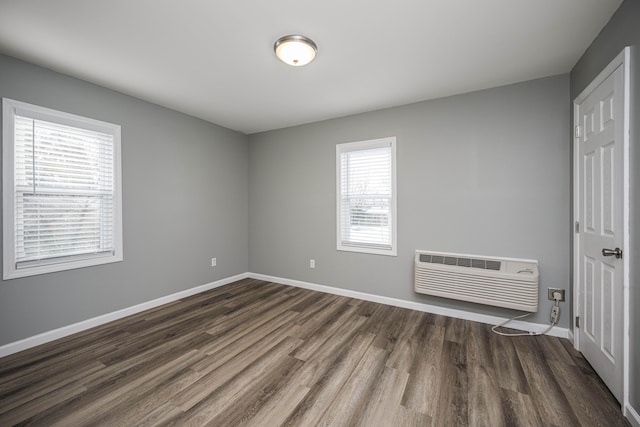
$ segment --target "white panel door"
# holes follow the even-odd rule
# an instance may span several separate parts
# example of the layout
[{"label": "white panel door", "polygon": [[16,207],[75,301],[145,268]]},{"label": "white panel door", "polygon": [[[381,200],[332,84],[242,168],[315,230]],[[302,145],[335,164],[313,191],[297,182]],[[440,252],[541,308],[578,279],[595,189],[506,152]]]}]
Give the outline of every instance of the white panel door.
[{"label": "white panel door", "polygon": [[578,174],[580,181],[579,219],[580,237],[578,248],[580,297],[579,308],[580,323],[579,332],[580,350],[619,401],[622,401],[623,385],[623,272],[624,254],[620,252],[624,246],[624,221],[623,120],[624,107],[623,96],[623,69],[621,65],[590,93],[578,106]]}]

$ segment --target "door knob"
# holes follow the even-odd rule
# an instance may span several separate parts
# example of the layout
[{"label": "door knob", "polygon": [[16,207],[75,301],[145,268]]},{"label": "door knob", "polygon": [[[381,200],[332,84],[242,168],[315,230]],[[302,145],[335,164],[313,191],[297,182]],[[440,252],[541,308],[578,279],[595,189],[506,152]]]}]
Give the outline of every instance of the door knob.
[{"label": "door knob", "polygon": [[603,248],[602,251],[602,255],[605,256],[614,256],[619,259],[620,258],[622,258],[622,251],[620,248],[616,247],[615,249],[611,249]]}]

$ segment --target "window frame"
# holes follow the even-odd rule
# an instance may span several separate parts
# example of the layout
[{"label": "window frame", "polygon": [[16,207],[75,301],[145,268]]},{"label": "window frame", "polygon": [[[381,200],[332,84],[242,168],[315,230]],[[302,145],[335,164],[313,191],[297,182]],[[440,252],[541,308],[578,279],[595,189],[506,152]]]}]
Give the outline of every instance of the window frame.
[{"label": "window frame", "polygon": [[[3,209],[3,280],[6,280],[74,269],[123,261],[122,215],[121,147],[121,127],[118,125],[60,111],[2,97],[2,165],[3,195],[2,199]],[[86,254],[25,263],[28,264],[17,269],[16,260],[16,236],[15,227],[16,223],[15,158],[15,115],[108,134],[113,135],[113,175],[114,195],[113,252],[109,254]]]},{"label": "window frame", "polygon": [[[397,199],[396,136],[353,142],[336,144],[336,236],[337,250],[342,251],[391,256],[397,256]],[[342,175],[341,154],[348,152],[359,151],[390,147],[391,155],[391,196],[390,203],[391,225],[391,249],[376,248],[371,245],[352,243],[348,245],[343,244],[342,233],[342,196],[341,181]]]}]

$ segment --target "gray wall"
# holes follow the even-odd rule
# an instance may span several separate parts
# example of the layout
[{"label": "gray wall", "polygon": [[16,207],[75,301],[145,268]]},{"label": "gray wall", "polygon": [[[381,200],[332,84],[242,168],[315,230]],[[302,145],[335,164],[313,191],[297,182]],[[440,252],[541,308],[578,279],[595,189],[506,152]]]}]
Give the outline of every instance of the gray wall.
[{"label": "gray wall", "polygon": [[[570,119],[568,74],[544,79],[301,126],[249,135],[249,197],[251,209],[249,216],[249,271],[379,295],[496,315],[514,315],[512,311],[420,295],[413,292],[413,255],[419,249],[538,259],[541,271],[540,308],[533,321],[547,324],[551,304],[546,299],[546,287],[568,288],[570,263],[569,257],[570,157],[566,141]],[[376,138],[397,135],[398,223],[398,257],[336,251],[335,144]],[[559,325],[567,327],[569,317],[565,313]],[[309,258],[316,259],[316,269],[309,269]]]},{"label": "gray wall", "polygon": [[640,256],[640,172],[637,168],[640,164],[640,109],[638,105],[640,98],[640,59],[638,53],[638,45],[640,45],[640,0],[625,0],[570,73],[572,101],[606,66],[626,46],[632,46],[631,61],[631,112],[630,135],[631,212],[630,213],[631,253],[626,256],[630,263],[631,276],[630,285],[631,310],[630,327],[631,342],[630,373],[630,401],[636,411],[640,411],[640,311],[636,308],[640,307],[640,267],[638,263]]},{"label": "gray wall", "polygon": [[[124,262],[0,282],[0,345],[237,274],[248,271],[248,169],[248,139],[245,135],[69,77],[4,56],[0,56],[0,96],[35,104],[122,125],[122,153]],[[210,258],[216,256],[219,263],[216,268],[210,267]]]}]

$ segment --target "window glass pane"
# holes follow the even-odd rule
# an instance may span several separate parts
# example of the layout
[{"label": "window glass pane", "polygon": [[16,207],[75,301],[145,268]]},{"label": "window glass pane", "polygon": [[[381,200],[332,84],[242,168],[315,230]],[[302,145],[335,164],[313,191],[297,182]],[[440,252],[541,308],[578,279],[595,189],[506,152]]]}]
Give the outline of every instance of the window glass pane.
[{"label": "window glass pane", "polygon": [[368,147],[366,143],[345,144],[338,146],[339,158],[339,247],[354,247],[369,248],[389,251],[393,249],[395,224],[394,214],[393,155],[392,143],[381,144],[377,141],[373,141]]},{"label": "window glass pane", "polygon": [[113,136],[93,131],[19,116],[15,116],[15,148],[16,158],[15,181],[15,221],[16,263],[22,262],[113,251],[114,190],[113,171]]}]

